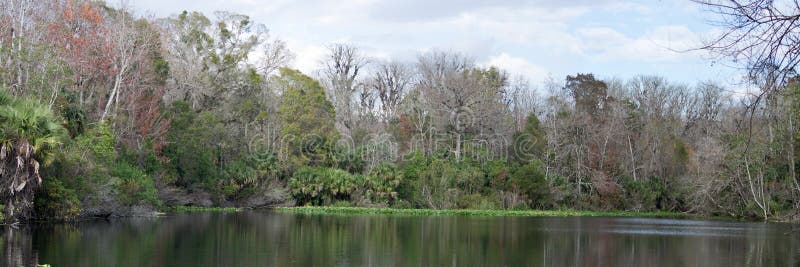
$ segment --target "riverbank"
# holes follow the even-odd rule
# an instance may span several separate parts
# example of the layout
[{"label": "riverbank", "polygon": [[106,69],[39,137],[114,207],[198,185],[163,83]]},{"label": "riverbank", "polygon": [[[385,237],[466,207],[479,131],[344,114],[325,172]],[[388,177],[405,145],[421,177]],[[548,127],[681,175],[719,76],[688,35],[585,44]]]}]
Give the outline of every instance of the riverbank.
[{"label": "riverbank", "polygon": [[516,216],[541,217],[574,216],[605,217],[641,217],[664,218],[697,218],[697,215],[673,212],[636,212],[618,211],[604,212],[572,210],[445,210],[421,209],[370,208],[358,207],[337,207],[315,206],[305,206],[303,207],[279,207],[274,209],[278,211],[308,214],[339,214],[343,215],[362,214],[402,215],[423,216],[455,215],[456,216]]}]

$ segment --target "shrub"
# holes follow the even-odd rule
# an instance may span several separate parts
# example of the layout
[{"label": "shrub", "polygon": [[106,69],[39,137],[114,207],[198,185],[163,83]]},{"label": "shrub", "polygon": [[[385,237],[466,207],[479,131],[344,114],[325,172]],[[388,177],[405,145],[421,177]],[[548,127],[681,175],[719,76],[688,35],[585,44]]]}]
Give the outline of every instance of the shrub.
[{"label": "shrub", "polygon": [[119,180],[117,182],[118,197],[122,202],[128,205],[147,204],[158,206],[160,203],[157,197],[157,191],[155,187],[153,179],[141,170],[126,163],[121,163],[111,169],[111,175]]},{"label": "shrub", "polygon": [[74,190],[66,188],[58,178],[52,177],[45,180],[37,195],[35,203],[36,211],[39,217],[47,219],[62,220],[68,220],[73,219],[80,215],[81,209],[80,202]]},{"label": "shrub", "polygon": [[77,140],[81,147],[86,149],[92,152],[94,160],[103,163],[109,163],[115,161],[117,158],[117,154],[115,148],[116,139],[107,122],[103,121],[100,121],[92,128],[84,134],[78,137]]},{"label": "shrub", "polygon": [[258,182],[262,182],[278,178],[280,173],[280,169],[277,155],[271,151],[263,150],[261,151],[257,151],[252,153],[247,156],[247,160],[248,164],[254,168],[257,176]]},{"label": "shrub", "polygon": [[330,206],[335,207],[351,207],[353,206],[352,203],[346,200],[340,200],[335,202]]},{"label": "shrub", "polygon": [[399,199],[398,186],[402,183],[403,174],[394,164],[382,164],[372,169],[368,176],[353,174],[340,169],[321,167],[304,167],[297,170],[289,181],[289,188],[298,204],[328,205],[340,201],[348,201],[352,204],[361,204],[362,197],[373,203],[384,204],[391,204]]},{"label": "shrub", "polygon": [[96,210],[98,206],[108,205],[110,201],[118,202],[124,205],[160,205],[154,179],[142,169],[125,161],[125,159],[134,159],[129,157],[119,157],[114,147],[116,142],[113,134],[105,122],[100,122],[83,134],[76,137],[74,142],[67,142],[57,154],[54,164],[42,170],[49,177],[45,183],[45,190],[41,191],[41,197],[37,199],[37,211],[38,215],[48,219],[70,219],[78,216],[81,210]]},{"label": "shrub", "polygon": [[626,176],[621,179],[621,184],[625,193],[623,203],[625,208],[632,209],[636,211],[647,211],[656,210],[659,205],[658,203],[665,193],[663,187],[658,178],[652,177],[645,179],[634,180]]},{"label": "shrub", "polygon": [[301,205],[311,204],[320,205],[330,204],[337,200],[349,200],[351,193],[364,186],[365,180],[363,176],[351,174],[343,170],[323,167],[302,167],[294,173],[288,184],[290,190],[297,203]]},{"label": "shrub", "polygon": [[483,170],[487,177],[490,186],[494,189],[505,190],[509,190],[508,186],[509,184],[508,182],[510,178],[510,166],[506,161],[502,160],[495,160],[487,162],[483,167]]},{"label": "shrub", "polygon": [[562,206],[568,206],[572,204],[576,201],[576,197],[574,194],[574,190],[575,184],[570,182],[570,181],[567,177],[559,175],[555,175],[547,177],[551,186],[551,196],[553,203],[555,207]]},{"label": "shrub", "polygon": [[396,165],[389,163],[383,163],[372,169],[367,177],[367,182],[366,197],[370,199],[373,203],[382,203],[393,204],[399,197],[398,189],[403,180],[403,173],[398,169]]},{"label": "shrub", "polygon": [[359,173],[363,171],[366,167],[366,163],[362,154],[366,151],[362,146],[354,150],[347,147],[342,148],[342,147],[337,146],[334,152],[335,165],[339,168],[347,171],[353,173]]},{"label": "shrub", "polygon": [[490,197],[475,193],[476,194],[466,194],[461,196],[458,201],[458,208],[462,209],[466,209],[489,210],[496,209],[498,206],[496,202]]},{"label": "shrub", "polygon": [[234,161],[226,166],[222,172],[222,175],[218,178],[217,185],[214,189],[221,190],[221,194],[228,198],[239,199],[250,196],[257,191],[258,187],[278,177],[279,173],[279,169],[277,157],[271,152],[267,151],[261,151],[248,154],[242,159]]},{"label": "shrub", "polygon": [[[425,170],[430,161],[421,153],[416,151],[406,155],[402,169],[404,178],[399,186],[397,190],[400,198],[410,202],[408,206],[414,206],[415,203],[420,203],[421,196],[420,195],[419,185],[420,173]],[[419,207],[423,205],[415,205]]]},{"label": "shrub", "polygon": [[524,194],[525,194],[528,199],[530,208],[548,208],[553,206],[550,186],[545,177],[545,175],[542,171],[543,165],[539,160],[533,160],[532,162],[517,167],[513,170],[510,187],[517,189]]},{"label": "shrub", "polygon": [[255,184],[258,180],[258,175],[255,169],[242,160],[237,160],[225,167],[222,177],[219,183],[223,189],[223,194],[229,197],[234,196],[239,190],[241,188],[246,186]]},{"label": "shrub", "polygon": [[175,183],[180,186],[189,187],[199,185],[212,188],[217,186],[216,181],[220,174],[219,159],[224,153],[221,142],[225,140],[224,126],[220,119],[214,114],[209,112],[197,113],[185,101],[177,101],[172,104],[169,116],[172,117],[171,126],[167,134],[168,145],[163,148],[163,155],[169,159],[171,171],[175,178]]},{"label": "shrub", "polygon": [[417,205],[440,209],[454,208],[461,194],[471,194],[480,193],[480,189],[485,185],[485,176],[483,172],[471,162],[455,162],[450,160],[437,158],[432,160],[417,173],[418,177],[417,185],[418,193],[413,200]]}]

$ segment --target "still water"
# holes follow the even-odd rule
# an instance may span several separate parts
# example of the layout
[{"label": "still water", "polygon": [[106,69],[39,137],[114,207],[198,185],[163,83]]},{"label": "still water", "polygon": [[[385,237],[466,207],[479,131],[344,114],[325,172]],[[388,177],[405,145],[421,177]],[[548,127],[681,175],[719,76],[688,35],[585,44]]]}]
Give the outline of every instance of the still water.
[{"label": "still water", "polygon": [[575,217],[493,217],[362,215],[306,215],[265,210],[234,213],[185,213],[156,218],[135,218],[63,224],[21,226],[15,229],[7,226],[2,234],[3,266],[33,266],[46,263],[52,266],[380,266],[726,266],[800,266],[800,226],[787,224],[731,222],[639,218]]}]

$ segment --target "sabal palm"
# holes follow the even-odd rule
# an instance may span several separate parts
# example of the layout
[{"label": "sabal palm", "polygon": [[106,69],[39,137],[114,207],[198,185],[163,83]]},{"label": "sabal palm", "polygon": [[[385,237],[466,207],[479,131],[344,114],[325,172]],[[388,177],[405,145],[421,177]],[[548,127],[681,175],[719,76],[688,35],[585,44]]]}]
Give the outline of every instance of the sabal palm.
[{"label": "sabal palm", "polygon": [[0,89],[0,195],[6,205],[6,218],[11,219],[19,215],[26,216],[32,205],[33,194],[41,181],[39,170],[40,166],[48,164],[52,161],[53,153],[65,135],[65,131],[49,108],[34,100],[26,99],[14,99]]}]

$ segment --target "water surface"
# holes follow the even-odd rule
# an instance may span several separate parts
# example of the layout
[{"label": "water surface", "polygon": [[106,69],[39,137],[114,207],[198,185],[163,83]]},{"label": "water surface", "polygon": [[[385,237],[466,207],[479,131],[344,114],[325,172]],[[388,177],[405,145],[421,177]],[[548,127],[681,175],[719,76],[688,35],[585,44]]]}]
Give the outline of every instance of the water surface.
[{"label": "water surface", "polygon": [[491,217],[368,215],[307,215],[264,210],[233,213],[185,213],[156,218],[132,218],[64,224],[34,225],[12,228],[6,227],[2,235],[3,264],[7,266],[33,266],[37,263],[46,263],[55,266],[379,266],[726,266],[800,266],[800,227],[788,224],[636,218],[586,217]]}]

